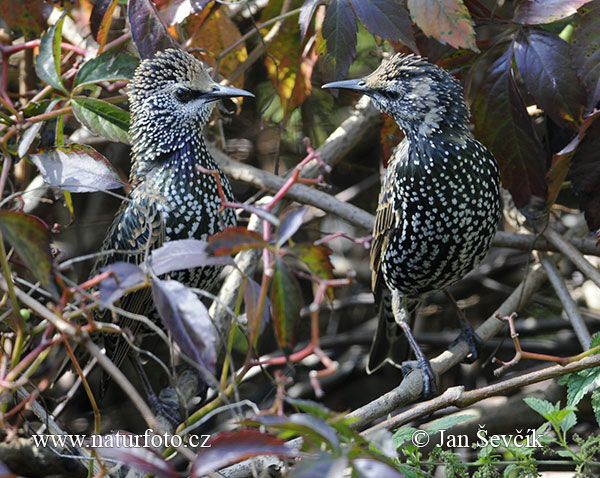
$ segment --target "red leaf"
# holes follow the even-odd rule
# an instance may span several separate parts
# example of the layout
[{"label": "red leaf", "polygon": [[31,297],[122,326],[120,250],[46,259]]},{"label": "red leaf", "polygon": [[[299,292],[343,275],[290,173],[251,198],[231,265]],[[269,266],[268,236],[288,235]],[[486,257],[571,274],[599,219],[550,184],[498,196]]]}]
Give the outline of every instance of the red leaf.
[{"label": "red leaf", "polygon": [[32,40],[40,35],[47,25],[47,19],[53,10],[53,6],[41,0],[21,0],[17,1],[11,0],[0,0],[0,16],[4,22],[8,25],[9,29],[17,32],[21,32],[26,40]]},{"label": "red leaf", "polygon": [[199,478],[229,465],[251,457],[263,455],[276,455],[282,457],[296,457],[298,452],[286,446],[284,441],[256,430],[239,430],[239,431],[219,433],[207,443],[204,447],[200,447],[190,473],[193,478]]},{"label": "red leaf", "polygon": [[296,340],[295,333],[300,318],[301,302],[301,293],[299,285],[295,277],[289,270],[281,258],[277,257],[275,261],[275,268],[271,284],[271,290],[270,295],[274,329],[279,346],[285,351],[290,351]]},{"label": "red leaf", "polygon": [[118,0],[96,0],[93,7],[90,18],[90,28],[94,37],[99,44],[99,48],[98,53],[101,53],[104,47],[110,28],[113,13],[118,3]]},{"label": "red leaf", "polygon": [[482,65],[483,61],[476,62],[473,75],[486,74],[481,84],[472,92],[475,129],[475,134],[491,151],[498,161],[501,171],[503,186],[509,189],[518,208],[528,205],[534,196],[545,199],[547,195],[545,178],[546,170],[546,158],[516,83],[512,69],[512,44],[484,73],[476,68]]},{"label": "red leaf", "polygon": [[477,52],[479,50],[475,42],[475,33],[472,20],[469,13],[462,0],[408,0],[407,5],[413,20],[423,31],[425,34],[434,38],[442,43],[451,45],[455,48],[467,48]]},{"label": "red leaf", "polygon": [[48,231],[39,220],[23,212],[2,210],[0,214],[0,230],[5,238],[15,250],[19,257],[45,289],[51,293],[58,299],[59,295],[52,274],[52,259],[49,245],[51,237]]},{"label": "red leaf", "polygon": [[525,24],[542,24],[551,23],[569,16],[576,13],[577,9],[592,0],[525,0],[517,5],[513,19],[515,22]]},{"label": "red leaf", "polygon": [[268,247],[268,243],[257,233],[240,226],[230,227],[210,237],[209,236],[207,252],[216,256],[229,255],[233,255],[243,250]]}]

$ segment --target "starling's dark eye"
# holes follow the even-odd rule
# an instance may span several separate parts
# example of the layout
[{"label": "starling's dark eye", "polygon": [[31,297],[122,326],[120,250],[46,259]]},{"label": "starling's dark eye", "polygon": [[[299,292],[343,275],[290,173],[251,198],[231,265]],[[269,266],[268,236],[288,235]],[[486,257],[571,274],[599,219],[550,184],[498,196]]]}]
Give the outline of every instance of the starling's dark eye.
[{"label": "starling's dark eye", "polygon": [[187,103],[202,96],[202,92],[189,89],[187,88],[181,87],[176,89],[174,93],[177,100],[183,103]]},{"label": "starling's dark eye", "polygon": [[366,81],[365,80],[361,80],[356,84],[360,87],[364,87],[366,85]]}]

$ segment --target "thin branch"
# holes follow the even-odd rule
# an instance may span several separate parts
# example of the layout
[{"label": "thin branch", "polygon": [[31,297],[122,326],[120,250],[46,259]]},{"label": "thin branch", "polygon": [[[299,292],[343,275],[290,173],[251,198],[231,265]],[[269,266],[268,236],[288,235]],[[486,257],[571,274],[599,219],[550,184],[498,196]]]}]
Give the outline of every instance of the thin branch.
[{"label": "thin branch", "polygon": [[540,261],[546,271],[549,280],[562,304],[565,311],[571,322],[574,331],[578,339],[584,350],[589,349],[591,341],[591,336],[580,313],[576,303],[570,294],[563,279],[556,268],[555,261],[543,252],[540,256]]}]

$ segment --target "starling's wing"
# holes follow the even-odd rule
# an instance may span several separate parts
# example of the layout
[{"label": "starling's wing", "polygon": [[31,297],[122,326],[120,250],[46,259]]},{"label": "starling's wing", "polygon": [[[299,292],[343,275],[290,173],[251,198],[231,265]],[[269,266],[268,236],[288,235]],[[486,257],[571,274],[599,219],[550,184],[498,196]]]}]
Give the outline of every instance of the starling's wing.
[{"label": "starling's wing", "polygon": [[[115,251],[100,258],[93,269],[93,273],[97,273],[103,267],[117,261],[141,263],[149,251],[160,246],[164,242],[165,232],[164,220],[156,199],[162,197],[143,182],[130,195],[119,210],[103,244],[102,251]],[[150,288],[145,288],[127,295],[120,300],[119,307],[133,314],[148,315],[153,309],[152,295]],[[129,345],[121,336],[105,335],[105,344],[107,356],[119,367],[128,353]],[[129,329],[135,337],[142,324],[138,321],[127,317],[120,317],[118,322],[122,329]],[[110,311],[105,311],[97,320],[110,321]],[[101,388],[101,396],[105,392],[109,382],[104,379]]]},{"label": "starling's wing", "polygon": [[[390,237],[395,229],[401,227],[398,214],[399,209],[396,203],[397,199],[392,188],[392,182],[389,178],[396,173],[392,170],[396,165],[392,161],[384,178],[379,198],[379,204],[376,212],[371,252],[372,287],[379,318],[377,330],[372,343],[367,368],[367,373],[372,373],[383,365],[386,361],[398,366],[408,359],[410,354],[410,347],[401,328],[396,324],[391,304],[391,294],[385,282],[382,270],[382,261],[390,241]],[[410,313],[407,318],[410,325],[415,314]]]}]

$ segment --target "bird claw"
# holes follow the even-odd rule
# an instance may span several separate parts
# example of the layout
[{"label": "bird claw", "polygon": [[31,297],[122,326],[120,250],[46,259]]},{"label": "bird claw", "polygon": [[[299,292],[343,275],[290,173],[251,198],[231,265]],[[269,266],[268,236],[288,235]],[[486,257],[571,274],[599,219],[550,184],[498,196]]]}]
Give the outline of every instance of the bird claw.
[{"label": "bird claw", "polygon": [[423,381],[423,398],[427,400],[432,398],[437,395],[436,378],[434,373],[428,360],[422,360],[424,361],[418,360],[406,361],[402,363],[402,372],[404,376],[406,376],[415,369],[419,369],[421,373]]},{"label": "bird claw", "polygon": [[462,330],[456,340],[452,343],[450,347],[452,347],[462,341],[466,342],[469,348],[470,354],[465,357],[462,362],[466,364],[472,364],[480,358],[481,354],[481,350],[483,346],[484,342],[471,327]]}]

